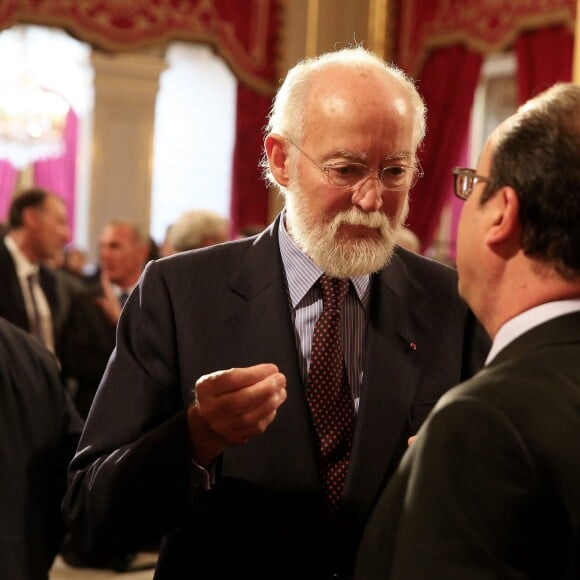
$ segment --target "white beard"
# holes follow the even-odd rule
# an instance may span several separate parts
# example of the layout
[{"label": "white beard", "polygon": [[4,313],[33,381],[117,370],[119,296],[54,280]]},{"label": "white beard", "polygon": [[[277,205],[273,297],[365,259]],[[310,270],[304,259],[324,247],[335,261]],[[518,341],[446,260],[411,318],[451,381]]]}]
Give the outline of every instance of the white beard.
[{"label": "white beard", "polygon": [[[328,275],[338,278],[345,278],[374,273],[388,264],[393,254],[397,231],[406,218],[408,211],[408,197],[398,223],[392,224],[387,216],[380,212],[367,213],[355,207],[332,216],[313,216],[304,203],[304,194],[286,191],[287,225],[290,235],[301,250],[307,255]],[[341,225],[365,226],[379,230],[380,238],[360,238],[346,239],[346,235],[336,236]]]}]

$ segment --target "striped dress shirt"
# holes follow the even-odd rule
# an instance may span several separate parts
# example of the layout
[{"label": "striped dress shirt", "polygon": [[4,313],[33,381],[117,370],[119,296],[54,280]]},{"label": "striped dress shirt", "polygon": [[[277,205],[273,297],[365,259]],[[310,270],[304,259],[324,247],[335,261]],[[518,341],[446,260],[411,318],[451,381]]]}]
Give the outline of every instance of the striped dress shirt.
[{"label": "striped dress shirt", "polygon": [[[290,237],[284,225],[284,216],[280,221],[279,242],[282,261],[285,272],[289,303],[293,319],[297,347],[304,384],[306,384],[310,361],[312,337],[315,324],[322,311],[322,292],[317,282],[324,272],[307,256],[302,252]],[[345,302],[342,320],[342,337],[347,373],[352,392],[355,410],[358,411],[362,378],[365,347],[365,335],[370,295],[370,275],[365,275],[351,278],[351,285]]]}]

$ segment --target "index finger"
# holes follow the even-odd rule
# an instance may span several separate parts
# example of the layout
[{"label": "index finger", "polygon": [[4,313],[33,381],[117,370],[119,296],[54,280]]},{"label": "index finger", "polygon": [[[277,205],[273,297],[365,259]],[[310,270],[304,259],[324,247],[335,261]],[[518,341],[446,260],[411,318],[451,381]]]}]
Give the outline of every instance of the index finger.
[{"label": "index finger", "polygon": [[203,376],[198,379],[196,383],[196,388],[201,385],[210,385],[214,394],[218,395],[237,390],[244,387],[257,383],[278,372],[278,367],[274,364],[266,363],[245,367],[240,367],[217,371]]}]

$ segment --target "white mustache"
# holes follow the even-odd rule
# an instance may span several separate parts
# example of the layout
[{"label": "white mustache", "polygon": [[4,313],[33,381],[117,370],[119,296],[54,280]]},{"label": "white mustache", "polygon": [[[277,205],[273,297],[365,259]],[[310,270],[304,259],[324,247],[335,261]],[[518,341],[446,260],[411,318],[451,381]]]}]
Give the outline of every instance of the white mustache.
[{"label": "white mustache", "polygon": [[388,218],[385,214],[378,212],[369,213],[361,212],[355,208],[351,208],[336,215],[329,226],[335,230],[342,225],[361,226],[372,228],[380,228],[378,229],[389,231],[391,226]]}]

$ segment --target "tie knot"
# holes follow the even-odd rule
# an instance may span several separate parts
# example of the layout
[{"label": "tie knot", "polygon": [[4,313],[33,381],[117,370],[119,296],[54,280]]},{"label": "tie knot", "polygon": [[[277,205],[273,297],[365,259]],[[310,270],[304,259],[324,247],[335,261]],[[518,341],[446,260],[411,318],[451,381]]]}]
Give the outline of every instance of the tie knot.
[{"label": "tie knot", "polygon": [[343,279],[334,278],[324,275],[320,279],[320,283],[323,296],[323,308],[340,308],[344,302],[349,286],[349,281],[347,278]]}]

